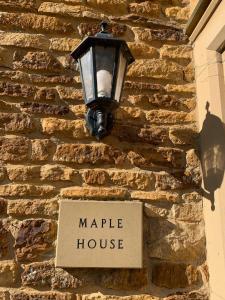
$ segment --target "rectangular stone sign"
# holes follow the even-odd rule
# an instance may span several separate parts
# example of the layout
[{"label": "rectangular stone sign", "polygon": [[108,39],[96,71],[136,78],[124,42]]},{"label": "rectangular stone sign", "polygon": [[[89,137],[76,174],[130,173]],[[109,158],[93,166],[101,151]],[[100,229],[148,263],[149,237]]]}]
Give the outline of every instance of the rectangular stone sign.
[{"label": "rectangular stone sign", "polygon": [[143,230],[142,226],[143,220],[142,221],[143,210],[141,202],[121,201],[87,201],[63,200],[60,204],[59,222],[57,242],[56,263],[56,267],[101,268],[142,268],[142,234]]}]

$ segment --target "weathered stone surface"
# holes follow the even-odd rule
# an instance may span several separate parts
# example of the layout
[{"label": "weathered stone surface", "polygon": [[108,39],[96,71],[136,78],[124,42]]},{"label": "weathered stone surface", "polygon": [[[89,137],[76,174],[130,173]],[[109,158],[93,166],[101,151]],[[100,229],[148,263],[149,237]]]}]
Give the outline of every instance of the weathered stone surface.
[{"label": "weathered stone surface", "polygon": [[24,30],[33,30],[39,32],[52,32],[64,34],[73,31],[73,26],[69,23],[56,18],[47,16],[28,13],[27,14],[21,13],[6,13],[1,12],[0,15],[0,26],[4,28],[8,28]]},{"label": "weathered stone surface", "polygon": [[0,140],[0,152],[1,160],[6,161],[12,161],[19,162],[25,160],[27,160],[29,156],[29,140],[23,137],[8,137],[10,138],[5,137],[1,137]]},{"label": "weathered stone surface", "polygon": [[200,161],[198,157],[195,149],[192,149],[188,151],[186,157],[186,169],[184,174],[186,175],[185,180],[189,183],[191,183],[195,185],[200,186],[201,182],[201,176],[200,165]]},{"label": "weathered stone surface", "polygon": [[133,147],[133,149],[128,152],[127,157],[130,163],[134,166],[141,168],[148,169],[149,167],[153,167],[156,166],[165,168],[166,167],[184,168],[185,164],[185,159],[183,150],[172,148],[155,147],[145,146],[145,148],[142,144],[142,147]]},{"label": "weathered stone surface", "polygon": [[55,75],[51,74],[51,76],[39,74],[33,74],[35,73],[30,74],[20,71],[0,71],[0,75],[2,79],[6,80],[11,80],[20,82],[24,82],[25,81],[30,84],[50,84],[75,84],[76,82],[75,78],[73,76],[69,75],[64,75],[58,74],[60,75]]},{"label": "weathered stone surface", "polygon": [[22,9],[34,11],[36,10],[36,1],[30,0],[10,0],[4,1],[6,0],[1,0],[0,2],[0,6],[1,8],[12,9]]},{"label": "weathered stone surface", "polygon": [[[9,233],[6,229],[2,221],[0,219],[0,258],[1,260],[7,258],[9,254]],[[1,208],[5,209],[4,210],[3,213],[5,212],[6,208],[3,203],[3,199],[1,199]],[[7,204],[6,201],[5,204]]]},{"label": "weathered stone surface", "polygon": [[53,248],[53,243],[55,239],[56,235],[56,226],[54,222],[49,220],[39,219],[33,220],[25,220],[19,223],[15,238],[15,242],[14,246],[16,254],[18,260],[22,260],[31,261],[40,257],[43,257],[45,253],[50,252]]},{"label": "weathered stone surface", "polygon": [[10,260],[6,260],[8,261],[1,261],[0,264],[0,286],[13,286],[16,281],[17,275],[17,266],[15,262]]},{"label": "weathered stone surface", "polygon": [[121,107],[116,110],[115,115],[116,120],[126,120],[126,122],[133,121],[139,122],[143,122],[145,121],[145,117],[144,113],[141,109],[137,108],[121,106]]},{"label": "weathered stone surface", "polygon": [[116,289],[131,290],[137,289],[147,285],[148,281],[148,277],[147,270],[145,269],[142,269],[138,270],[113,270],[110,272],[105,273],[102,274],[100,283],[103,287],[112,289]]},{"label": "weathered stone surface", "polygon": [[87,109],[85,105],[81,104],[82,105],[69,105],[69,108],[75,118],[79,118],[84,119],[85,117],[85,115],[87,111]]},{"label": "weathered stone surface", "polygon": [[38,9],[39,12],[48,13],[58,14],[60,15],[74,17],[82,17],[82,12],[84,9],[84,7],[79,5],[77,6],[73,6],[67,5],[63,3],[46,2],[42,2]]},{"label": "weathered stone surface", "polygon": [[109,176],[107,172],[105,170],[97,169],[90,169],[88,170],[84,170],[82,173],[82,177],[85,183],[92,185],[102,185],[106,184],[109,180]]},{"label": "weathered stone surface", "polygon": [[132,64],[127,74],[127,76],[134,77],[143,77],[160,79],[164,79],[173,80],[177,82],[178,82],[182,81],[183,77],[183,71],[181,66],[171,61],[167,61],[159,59],[144,60],[142,59],[140,60],[136,60],[134,64]]},{"label": "weathered stone surface", "polygon": [[49,217],[53,217],[57,216],[58,212],[58,201],[53,199],[54,200],[43,200],[40,199],[36,200],[15,200],[9,201],[8,206],[7,213],[11,215],[24,216],[39,216],[43,217],[45,216]]},{"label": "weathered stone surface", "polygon": [[69,108],[66,106],[58,105],[54,105],[31,102],[23,102],[25,103],[21,103],[20,106],[22,111],[28,113],[39,114],[54,115],[61,116],[65,115],[69,113]]},{"label": "weathered stone surface", "polygon": [[69,87],[57,86],[57,90],[59,94],[59,96],[61,100],[79,100],[77,101],[83,100],[83,93],[81,89],[77,89],[73,87]]},{"label": "weathered stone surface", "polygon": [[145,42],[158,41],[162,42],[166,41],[179,42],[185,42],[187,41],[187,37],[181,30],[169,28],[170,29],[145,29],[136,27],[135,29],[134,27],[134,32],[137,40],[139,40]]},{"label": "weathered stone surface", "polygon": [[41,168],[41,174],[40,172],[41,180],[46,181],[44,180],[55,181],[69,181],[73,180],[76,175],[76,173],[74,169],[61,165],[43,165]]},{"label": "weathered stone surface", "polygon": [[2,215],[6,213],[7,207],[7,201],[5,199],[1,198],[0,199],[0,215]]},{"label": "weathered stone surface", "polygon": [[161,124],[168,124],[187,123],[192,122],[195,120],[194,115],[190,113],[180,112],[176,112],[164,110],[153,110],[146,112],[146,118],[150,123]]},{"label": "weathered stone surface", "polygon": [[27,55],[22,55],[19,53],[16,54],[14,58],[14,68],[19,69],[24,69],[40,71],[53,72],[61,72],[62,70],[62,66],[58,60],[47,52],[29,52],[25,54]]},{"label": "weathered stone surface", "polygon": [[133,3],[129,4],[129,12],[153,18],[154,17],[159,17],[160,13],[161,13],[161,9],[159,4],[150,2],[148,1],[143,1],[145,2],[137,3]]},{"label": "weathered stone surface", "polygon": [[55,88],[48,88],[42,87],[38,89],[37,90],[37,91],[35,95],[35,100],[38,101],[47,101],[54,102],[52,101],[56,100],[57,96],[57,92]]},{"label": "weathered stone surface", "polygon": [[15,83],[7,82],[0,82],[0,95],[3,96],[26,98],[30,98],[34,97],[36,90],[36,88],[28,85]]},{"label": "weathered stone surface", "polygon": [[129,95],[126,98],[126,100],[134,105],[145,106],[158,109],[158,108],[176,110],[183,110],[188,111],[192,110],[195,106],[195,100],[193,99],[183,99],[174,95],[170,95],[166,94],[165,95],[157,93],[151,95],[143,93],[144,94]]},{"label": "weathered stone surface", "polygon": [[173,126],[175,127],[171,127],[169,131],[169,137],[171,141],[174,145],[194,145],[196,144],[198,135],[197,128],[193,126],[185,126],[187,127],[181,126]]},{"label": "weathered stone surface", "polygon": [[176,288],[184,288],[190,286],[194,284],[198,284],[200,280],[200,274],[196,268],[197,267],[191,266],[193,265],[177,264],[167,263],[162,263],[156,264],[153,266],[152,275],[152,281],[156,286],[163,287],[171,289]]},{"label": "weathered stone surface", "polygon": [[189,7],[183,7],[185,8],[177,7],[170,7],[165,9],[165,15],[170,18],[177,20],[175,21],[187,22],[187,21],[189,18],[189,11],[190,13]]},{"label": "weathered stone surface", "polygon": [[132,53],[135,58],[140,58],[144,56],[146,58],[157,58],[159,57],[159,53],[157,49],[146,44],[138,42],[130,42],[128,43],[129,49],[130,49]]},{"label": "weathered stone surface", "polygon": [[150,172],[145,172],[147,173],[141,172],[136,172],[124,170],[125,171],[108,171],[110,178],[110,179],[113,183],[113,184],[130,188],[134,189],[143,190],[147,189],[151,187],[154,181],[154,177],[152,173]]},{"label": "weathered stone surface", "polygon": [[104,163],[113,164],[119,165],[125,162],[126,158],[126,154],[116,148],[111,147],[107,145],[101,144],[86,145],[82,144],[63,144],[57,146],[56,152],[53,158],[54,161],[73,162],[79,164],[87,163],[92,164],[100,164]]},{"label": "weathered stone surface", "polygon": [[5,175],[6,171],[5,173],[5,167],[4,167],[0,165],[0,181],[3,181],[5,179]]},{"label": "weathered stone surface", "polygon": [[185,187],[185,185],[182,179],[182,174],[178,173],[174,173],[170,174],[166,172],[162,171],[162,172],[153,174],[155,175],[155,186],[156,190],[166,190],[177,189],[181,189]]},{"label": "weathered stone surface", "polygon": [[181,201],[181,198],[179,194],[175,192],[171,192],[155,191],[151,192],[137,191],[133,191],[135,192],[131,192],[131,198],[136,199],[138,199],[148,201],[165,201],[174,202],[176,203]]},{"label": "weathered stone surface", "polygon": [[0,42],[1,46],[14,46],[26,48],[34,48],[47,50],[49,47],[49,41],[44,35],[38,34],[20,33],[0,32]]},{"label": "weathered stone surface", "polygon": [[180,221],[191,222],[198,222],[202,221],[203,217],[203,210],[202,203],[200,202],[194,203],[183,203],[179,205],[176,205],[176,203],[173,207],[174,218]]},{"label": "weathered stone surface", "polygon": [[62,51],[73,51],[78,45],[78,44],[82,41],[78,39],[68,38],[64,37],[66,38],[51,38],[50,41],[50,45],[49,49],[51,50]]},{"label": "weathered stone surface", "polygon": [[177,93],[183,93],[194,94],[195,92],[195,86],[194,84],[190,84],[176,85],[168,84],[165,86],[165,90],[168,92]]},{"label": "weathered stone surface", "polygon": [[145,82],[129,81],[125,81],[124,88],[127,89],[142,90],[144,93],[144,90],[153,91],[163,91],[164,89],[164,87],[162,85],[153,83]]},{"label": "weathered stone surface", "polygon": [[80,139],[86,138],[90,135],[89,134],[84,121],[82,120],[69,120],[54,118],[46,118],[41,120],[42,129],[43,133],[50,134],[61,134],[69,136]]},{"label": "weathered stone surface", "polygon": [[175,261],[184,262],[201,262],[205,260],[205,244],[204,227],[202,222],[198,223],[176,222],[175,224],[170,221],[157,218],[151,218],[151,226],[149,227],[150,235],[150,241],[148,246],[148,250],[149,256],[153,258],[162,259],[173,262]]},{"label": "weathered stone surface", "polygon": [[155,202],[148,203],[150,202],[145,202],[144,205],[144,212],[146,216],[153,218],[170,218],[172,217],[171,208],[173,205],[173,203],[169,202]]},{"label": "weathered stone surface", "polygon": [[184,45],[176,46],[168,45],[164,45],[160,50],[160,54],[161,58],[166,59],[172,59],[182,63],[186,63],[190,62],[192,56],[191,55],[192,48],[190,46]]},{"label": "weathered stone surface", "polygon": [[51,157],[54,150],[54,145],[50,140],[46,139],[36,139],[31,141],[32,145],[31,158],[32,160],[43,161],[47,160]]},{"label": "weathered stone surface", "polygon": [[54,267],[54,261],[46,261],[48,262],[33,263],[28,265],[24,265],[24,270],[21,276],[22,280],[22,284],[25,286],[38,287],[51,287],[54,289],[77,288],[82,286],[82,282],[78,279],[70,274],[66,271],[62,269]]},{"label": "weathered stone surface", "polygon": [[9,49],[2,47],[0,47],[0,66],[7,67],[11,67],[12,65],[13,51],[10,51]]},{"label": "weathered stone surface", "polygon": [[12,197],[16,196],[20,197],[27,196],[42,196],[47,195],[52,193],[54,189],[54,187],[49,185],[44,185],[40,186],[28,184],[10,184],[6,185],[1,185],[0,188],[0,196],[5,196]]},{"label": "weathered stone surface", "polygon": [[[99,22],[95,23],[80,23],[78,27],[79,33],[81,36],[82,37],[86,36],[87,35],[95,35],[98,31],[99,33],[100,29]],[[110,31],[113,35],[113,36],[117,37],[121,36],[125,34],[127,30],[127,26],[122,24],[110,23],[109,24],[109,33]],[[117,3],[122,3],[121,1]],[[106,1],[104,0],[99,0],[102,1]],[[108,3],[111,1],[107,1]]]},{"label": "weathered stone surface", "polygon": [[35,129],[35,125],[33,121],[29,116],[25,114],[11,113],[0,113],[0,117],[1,121],[0,128],[4,130],[6,132],[18,132],[25,133],[33,131]]},{"label": "weathered stone surface", "polygon": [[184,80],[187,82],[191,83],[193,82],[195,78],[195,73],[194,66],[191,62],[189,65],[184,68]]},{"label": "weathered stone surface", "polygon": [[15,165],[7,165],[7,174],[10,180],[13,181],[26,181],[34,179],[40,178],[40,166],[33,166]]},{"label": "weathered stone surface", "polygon": [[119,0],[121,1],[115,0],[87,0],[88,4],[97,8],[107,11],[112,14],[121,14],[126,13],[127,9],[127,1],[125,0]]},{"label": "weathered stone surface", "polygon": [[85,198],[90,199],[94,198],[113,199],[122,199],[126,197],[127,195],[127,190],[122,188],[115,188],[91,187],[70,187],[66,188],[62,188],[61,191],[61,196],[69,198]]},{"label": "weathered stone surface", "polygon": [[74,296],[72,293],[64,292],[62,293],[54,291],[49,292],[33,291],[27,291],[15,290],[11,292],[10,296],[10,300],[29,300],[33,299],[44,300],[75,300]]}]

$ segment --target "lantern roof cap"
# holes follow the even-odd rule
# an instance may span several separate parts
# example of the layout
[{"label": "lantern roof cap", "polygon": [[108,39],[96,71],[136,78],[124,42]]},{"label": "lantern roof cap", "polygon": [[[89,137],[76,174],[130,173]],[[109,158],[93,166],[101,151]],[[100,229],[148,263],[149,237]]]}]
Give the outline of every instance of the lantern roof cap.
[{"label": "lantern roof cap", "polygon": [[95,36],[90,36],[85,38],[77,47],[71,54],[72,57],[76,60],[77,60],[86,52],[87,52],[90,47],[94,46],[113,47],[117,48],[121,48],[126,57],[128,65],[132,63],[135,60],[126,42],[127,41],[125,41],[121,39],[115,38],[110,34],[104,32],[100,32]]}]

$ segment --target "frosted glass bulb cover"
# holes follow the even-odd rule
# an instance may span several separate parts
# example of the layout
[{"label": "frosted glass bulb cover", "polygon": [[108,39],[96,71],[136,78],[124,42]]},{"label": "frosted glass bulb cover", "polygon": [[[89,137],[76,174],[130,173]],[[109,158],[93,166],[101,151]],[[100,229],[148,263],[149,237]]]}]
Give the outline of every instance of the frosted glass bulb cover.
[{"label": "frosted glass bulb cover", "polygon": [[97,72],[97,83],[98,97],[106,97],[110,98],[111,97],[112,81],[112,74],[106,70],[101,70]]}]

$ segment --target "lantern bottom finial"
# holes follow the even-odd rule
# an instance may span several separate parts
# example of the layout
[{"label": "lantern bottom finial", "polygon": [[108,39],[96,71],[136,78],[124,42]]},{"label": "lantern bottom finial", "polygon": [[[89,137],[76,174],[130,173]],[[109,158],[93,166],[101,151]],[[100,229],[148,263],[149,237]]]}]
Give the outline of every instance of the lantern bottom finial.
[{"label": "lantern bottom finial", "polygon": [[94,136],[99,140],[108,135],[109,135],[113,127],[113,114],[103,109],[97,109],[89,108],[87,112],[86,117],[87,126],[92,136]]}]

